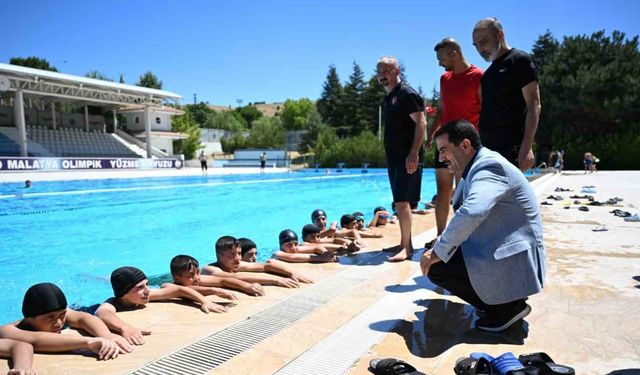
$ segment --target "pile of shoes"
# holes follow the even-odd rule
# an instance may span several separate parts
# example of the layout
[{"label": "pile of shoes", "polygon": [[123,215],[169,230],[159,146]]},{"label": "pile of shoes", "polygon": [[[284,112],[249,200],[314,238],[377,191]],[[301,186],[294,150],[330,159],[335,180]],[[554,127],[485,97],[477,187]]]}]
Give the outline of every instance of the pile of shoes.
[{"label": "pile of shoes", "polygon": [[475,352],[468,357],[458,359],[454,368],[455,375],[489,374],[508,375],[551,375],[558,374],[575,375],[575,370],[568,366],[557,364],[551,359],[549,355],[543,352],[521,355],[517,359],[512,352],[505,353],[495,358],[485,353]]}]

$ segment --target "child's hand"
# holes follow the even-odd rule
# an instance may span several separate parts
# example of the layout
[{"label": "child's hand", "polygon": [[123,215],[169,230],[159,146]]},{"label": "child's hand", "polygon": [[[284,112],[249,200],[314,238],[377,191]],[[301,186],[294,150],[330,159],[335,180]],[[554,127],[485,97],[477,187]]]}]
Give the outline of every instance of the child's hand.
[{"label": "child's hand", "polygon": [[108,339],[100,337],[96,337],[92,338],[89,338],[87,345],[90,350],[98,355],[98,360],[103,360],[116,359],[120,351],[118,344],[113,340]]},{"label": "child's hand", "polygon": [[290,278],[300,283],[307,283],[309,284],[314,282],[313,280],[302,275],[301,274],[293,273]]},{"label": "child's hand", "polygon": [[249,295],[256,296],[264,296],[265,294],[264,289],[262,285],[258,283],[254,283],[250,284],[250,287],[247,292]]},{"label": "child's hand", "polygon": [[151,334],[151,331],[139,329],[129,326],[122,330],[121,336],[128,341],[131,345],[143,345],[145,342],[143,336]]},{"label": "child's hand", "polygon": [[281,287],[291,288],[295,288],[299,287],[299,285],[297,281],[291,278],[284,278],[282,277],[277,280],[277,285]]},{"label": "child's hand", "polygon": [[225,312],[227,311],[227,307],[213,302],[208,302],[201,305],[201,310],[206,313],[212,312],[219,313]]},{"label": "child's hand", "polygon": [[130,353],[134,350],[134,346],[128,342],[125,338],[120,335],[115,334],[111,334],[108,338],[116,342],[117,346],[118,344],[119,352],[122,354]]},{"label": "child's hand", "polygon": [[229,291],[222,289],[217,288],[215,291],[215,295],[216,295],[223,298],[231,300],[238,300],[238,299],[237,295]]}]

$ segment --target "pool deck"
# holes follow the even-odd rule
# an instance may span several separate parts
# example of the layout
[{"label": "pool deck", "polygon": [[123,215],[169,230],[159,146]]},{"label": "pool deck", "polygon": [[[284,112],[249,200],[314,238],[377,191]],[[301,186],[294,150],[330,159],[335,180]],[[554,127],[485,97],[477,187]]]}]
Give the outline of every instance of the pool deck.
[{"label": "pool deck", "polygon": [[[120,314],[123,319],[133,325],[153,330],[145,345],[136,348],[134,352],[106,362],[96,361],[93,357],[74,354],[35,355],[34,366],[39,374],[125,374],[229,327],[242,325],[299,295],[316,299],[332,293],[332,297],[282,328],[259,327],[242,336],[260,335],[263,330],[274,331],[266,339],[250,345],[249,349],[228,359],[213,370],[193,373],[230,374],[371,374],[366,368],[370,359],[378,357],[392,357],[405,360],[426,374],[451,374],[456,359],[475,351],[483,351],[496,356],[508,351],[518,354],[545,351],[557,362],[575,367],[577,374],[606,374],[616,370],[634,370],[626,373],[640,374],[640,223],[628,222],[610,213],[614,208],[638,214],[640,205],[640,171],[601,172],[589,174],[568,171],[561,175],[546,175],[533,182],[540,201],[550,195],[560,195],[565,199],[541,206],[548,263],[546,286],[542,292],[529,299],[533,311],[525,320],[501,334],[484,333],[472,328],[474,319],[473,309],[457,298],[435,287],[419,274],[419,251],[412,261],[393,264],[384,261],[387,255],[379,250],[399,241],[398,225],[390,225],[382,229],[385,238],[367,240],[367,249],[361,254],[342,260],[340,264],[313,265],[303,264],[293,266],[315,279],[315,283],[296,289],[266,287],[266,297],[250,297],[239,294],[240,302],[225,314],[203,314],[197,307],[173,303],[152,303],[145,309]],[[581,194],[581,186],[594,185],[598,193],[587,193],[602,202],[614,197],[624,198],[619,207],[605,206],[589,206],[589,212],[582,212],[569,196]],[[434,220],[432,215],[414,215],[414,245],[419,246],[433,235]],[[136,373],[182,374],[188,372],[167,366],[166,372],[147,370]],[[608,231],[593,232],[594,227],[606,225]],[[554,192],[555,187],[569,188],[572,192]],[[343,287],[337,292],[331,289],[331,282]],[[204,351],[203,358],[214,357],[211,353]],[[229,341],[229,351],[238,343]]]}]

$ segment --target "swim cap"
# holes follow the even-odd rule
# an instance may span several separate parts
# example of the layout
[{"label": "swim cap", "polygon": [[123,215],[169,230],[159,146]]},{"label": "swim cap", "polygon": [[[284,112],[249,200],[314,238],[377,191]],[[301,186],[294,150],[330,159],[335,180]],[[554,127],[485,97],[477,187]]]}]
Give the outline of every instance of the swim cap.
[{"label": "swim cap", "polygon": [[322,216],[323,216],[326,218],[327,216],[324,210],[321,209],[317,209],[312,212],[311,217],[312,221],[314,221],[317,217]]},{"label": "swim cap", "polygon": [[386,211],[386,208],[382,206],[379,206],[374,209],[374,214],[380,211]]},{"label": "swim cap", "polygon": [[281,231],[279,235],[279,240],[280,246],[281,246],[286,243],[294,241],[298,241],[298,238],[295,232],[289,229],[288,229]]},{"label": "swim cap", "polygon": [[306,224],[302,229],[302,236],[303,240],[310,234],[320,233],[321,231],[321,229],[317,226],[313,224]]},{"label": "swim cap", "polygon": [[111,275],[111,284],[116,298],[120,298],[128,292],[137,284],[147,278],[143,271],[135,267],[128,267],[121,267],[113,271]]},{"label": "swim cap", "polygon": [[22,312],[24,317],[28,318],[49,313],[50,312],[65,309],[67,306],[67,301],[65,295],[59,287],[51,283],[42,283],[31,286],[26,292],[23,301]]}]

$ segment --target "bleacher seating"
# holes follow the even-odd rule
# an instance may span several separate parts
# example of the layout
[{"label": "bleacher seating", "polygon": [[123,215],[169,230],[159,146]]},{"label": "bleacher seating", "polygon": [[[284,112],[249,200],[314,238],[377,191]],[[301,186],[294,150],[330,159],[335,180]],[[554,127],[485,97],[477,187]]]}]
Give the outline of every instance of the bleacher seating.
[{"label": "bleacher seating", "polygon": [[41,145],[57,157],[116,157],[139,158],[140,156],[114,138],[112,135],[100,132],[85,132],[84,130],[71,128],[61,128],[56,130],[35,126],[29,126],[27,129],[27,135],[29,139]]},{"label": "bleacher seating", "polygon": [[20,146],[12,140],[0,132],[0,156],[20,156]]}]

